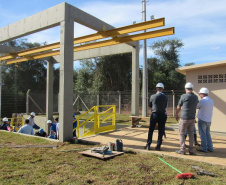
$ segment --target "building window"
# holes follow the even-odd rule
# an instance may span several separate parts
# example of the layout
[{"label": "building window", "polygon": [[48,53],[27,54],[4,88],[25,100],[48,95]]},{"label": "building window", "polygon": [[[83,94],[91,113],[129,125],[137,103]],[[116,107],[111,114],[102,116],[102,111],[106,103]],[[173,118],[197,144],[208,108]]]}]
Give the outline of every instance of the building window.
[{"label": "building window", "polygon": [[219,83],[223,83],[224,81],[223,77],[225,76],[223,74],[219,74]]},{"label": "building window", "polygon": [[215,74],[213,75],[198,75],[198,81],[199,85],[201,83],[223,83],[225,82],[226,84],[226,74]]},{"label": "building window", "polygon": [[208,75],[208,83],[212,83],[212,79],[213,75]]},{"label": "building window", "polygon": [[202,83],[202,75],[198,75],[198,83]]}]

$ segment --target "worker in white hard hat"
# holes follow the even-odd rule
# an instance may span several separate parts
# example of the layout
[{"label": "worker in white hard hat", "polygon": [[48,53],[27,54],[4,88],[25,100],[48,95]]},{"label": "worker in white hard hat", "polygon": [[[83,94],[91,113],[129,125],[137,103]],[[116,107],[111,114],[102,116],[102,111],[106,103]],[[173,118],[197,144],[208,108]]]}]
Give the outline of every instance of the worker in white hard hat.
[{"label": "worker in white hard hat", "polygon": [[56,123],[52,123],[52,120],[48,120],[47,123],[47,124],[50,128],[50,133],[49,138],[54,139],[56,139]]},{"label": "worker in white hard hat", "polygon": [[35,129],[40,129],[40,128],[34,121],[34,117],[36,116],[35,112],[31,112],[29,119],[28,117],[29,121],[29,124]]},{"label": "worker in white hard hat", "polygon": [[204,87],[200,89],[199,94],[199,95],[201,99],[198,104],[197,107],[199,110],[197,115],[198,121],[198,126],[201,142],[201,147],[196,149],[197,151],[204,152],[213,152],[213,146],[210,132],[210,128],[212,119],[214,102],[208,95],[209,95],[209,90],[206,88]]},{"label": "worker in white hard hat", "polygon": [[[186,94],[181,95],[180,100],[179,100],[176,112],[176,119],[178,122],[179,120],[179,135],[180,145],[180,149],[176,151],[176,153],[184,155],[186,154],[185,139],[184,135],[186,130],[188,130],[189,140],[189,154],[191,155],[195,155],[194,150],[193,152],[194,136],[194,131],[195,121],[196,109],[198,102],[198,96],[193,93],[193,89],[194,87],[192,83],[191,82],[187,82],[185,86],[185,90]],[[179,113],[181,110],[181,115],[180,122],[179,119]]]},{"label": "worker in white hard hat", "polygon": [[4,122],[0,125],[0,130],[6,130],[10,131],[11,129],[9,124],[8,123],[8,118],[6,117],[4,117],[2,121]]},{"label": "worker in white hard hat", "polygon": [[167,96],[163,93],[164,86],[161,82],[156,85],[156,89],[157,93],[151,96],[150,99],[150,103],[149,105],[152,110],[152,113],[150,118],[150,122],[148,136],[147,143],[145,147],[144,148],[148,150],[150,150],[150,146],[152,142],[153,132],[157,122],[158,124],[158,139],[157,144],[155,148],[155,150],[159,151],[161,150],[162,138],[165,132],[165,123],[167,119],[167,115],[166,111],[168,100]]}]

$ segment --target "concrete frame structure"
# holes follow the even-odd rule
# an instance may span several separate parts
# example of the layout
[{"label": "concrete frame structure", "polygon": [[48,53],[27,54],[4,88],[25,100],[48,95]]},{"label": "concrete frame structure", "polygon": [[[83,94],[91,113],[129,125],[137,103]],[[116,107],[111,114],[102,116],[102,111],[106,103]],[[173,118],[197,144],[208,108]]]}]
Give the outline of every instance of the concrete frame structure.
[{"label": "concrete frame structure", "polygon": [[212,121],[211,126],[211,131],[219,132],[224,133],[226,132],[226,111],[225,107],[226,103],[226,95],[225,97],[226,89],[226,60],[222,61],[214,62],[202,64],[183,67],[177,69],[175,70],[179,72],[182,74],[186,75],[186,81],[188,82],[192,82],[194,85],[194,92],[197,94],[202,87],[205,87],[209,89],[210,92],[208,96],[214,100],[214,105]]},{"label": "concrete frame structure", "polygon": [[10,40],[25,36],[34,33],[60,25],[60,55],[46,59],[48,61],[47,70],[47,83],[46,98],[47,96],[46,105],[46,119],[53,119],[53,62],[60,62],[60,84],[59,107],[59,113],[61,129],[60,130],[60,141],[64,142],[72,138],[72,121],[73,87],[73,61],[78,59],[89,58],[106,55],[111,55],[121,53],[125,53],[132,52],[132,72],[133,70],[132,79],[132,115],[139,115],[139,50],[139,46],[138,42],[132,43],[93,49],[87,51],[73,52],[74,26],[74,22],[76,22],[97,31],[102,31],[103,27],[107,30],[115,28],[114,27],[75,7],[66,3],[62,3],[53,7],[14,23],[11,24],[0,29],[0,44]]}]

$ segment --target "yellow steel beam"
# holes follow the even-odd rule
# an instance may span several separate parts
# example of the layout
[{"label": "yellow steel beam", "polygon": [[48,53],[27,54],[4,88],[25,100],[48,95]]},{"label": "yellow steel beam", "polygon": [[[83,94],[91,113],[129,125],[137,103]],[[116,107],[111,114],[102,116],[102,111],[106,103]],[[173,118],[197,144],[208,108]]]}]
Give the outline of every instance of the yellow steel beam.
[{"label": "yellow steel beam", "polygon": [[[161,19],[157,19],[144,22],[131,25],[106,31],[100,31],[94,34],[89,35],[80,37],[74,39],[74,45],[86,42],[88,42],[105,38],[117,36],[125,34],[139,31],[153,28],[160,27],[165,25],[165,18],[159,18]],[[11,54],[5,55],[0,57],[0,61],[2,60],[6,60],[20,56],[22,56],[34,54],[40,52],[46,51],[59,48],[60,46],[60,42],[56,42],[58,43],[55,43],[39,47],[33,48],[15,53],[14,53],[13,57]]]},{"label": "yellow steel beam", "polygon": [[134,41],[142,40],[152,38],[159,37],[163,36],[170,35],[174,34],[174,28],[172,27],[173,28],[168,28],[154,31],[137,34],[129,36],[121,37],[114,38],[109,40],[92,43],[90,43],[83,45],[74,47],[74,51],[80,51],[90,49],[107,46],[112,45],[114,45],[122,43],[126,43]]},{"label": "yellow steel beam", "polygon": [[[169,28],[158,30],[142,33],[128,36],[123,37],[119,37],[103,41],[96,42],[92,43],[85,44],[80,46],[75,46],[74,49],[75,52],[85,50],[97,48],[106,46],[113,45],[135,41],[153,38],[170,35],[173,35],[174,33],[174,27],[170,27],[172,28]],[[60,50],[55,50],[57,51],[52,51],[39,54],[30,56],[33,59],[38,59],[53,56],[59,55],[60,54]],[[14,59],[6,61],[6,64],[18,63],[19,62],[27,61],[28,59],[24,57],[20,57],[22,58]]]}]

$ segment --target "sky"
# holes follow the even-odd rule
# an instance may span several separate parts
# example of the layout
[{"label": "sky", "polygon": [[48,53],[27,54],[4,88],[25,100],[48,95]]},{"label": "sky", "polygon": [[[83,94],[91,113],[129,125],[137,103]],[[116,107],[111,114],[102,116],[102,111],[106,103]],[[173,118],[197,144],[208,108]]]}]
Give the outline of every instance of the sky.
[{"label": "sky", "polygon": [[[226,60],[226,0],[148,0],[146,6],[146,19],[149,20],[152,14],[156,18],[160,18],[165,17],[165,27],[159,28],[175,27],[175,35],[162,37],[154,39],[147,39],[147,46],[149,46],[153,43],[160,40],[175,38],[180,39],[184,44],[179,56],[181,67],[188,63],[200,64],[224,60]],[[0,28],[1,28],[44,10],[61,3],[66,2],[102,20],[115,27],[120,27],[132,24],[135,20],[137,23],[142,22],[142,0],[67,0],[63,1],[59,0],[0,0]],[[60,41],[60,26],[25,37],[31,42],[37,42],[42,43],[47,42],[48,44]],[[75,23],[75,37],[77,37],[94,33],[95,31]],[[149,47],[147,49],[147,57],[152,57],[155,55]],[[140,66],[143,62],[142,58],[143,54],[142,48],[140,51]]]}]

